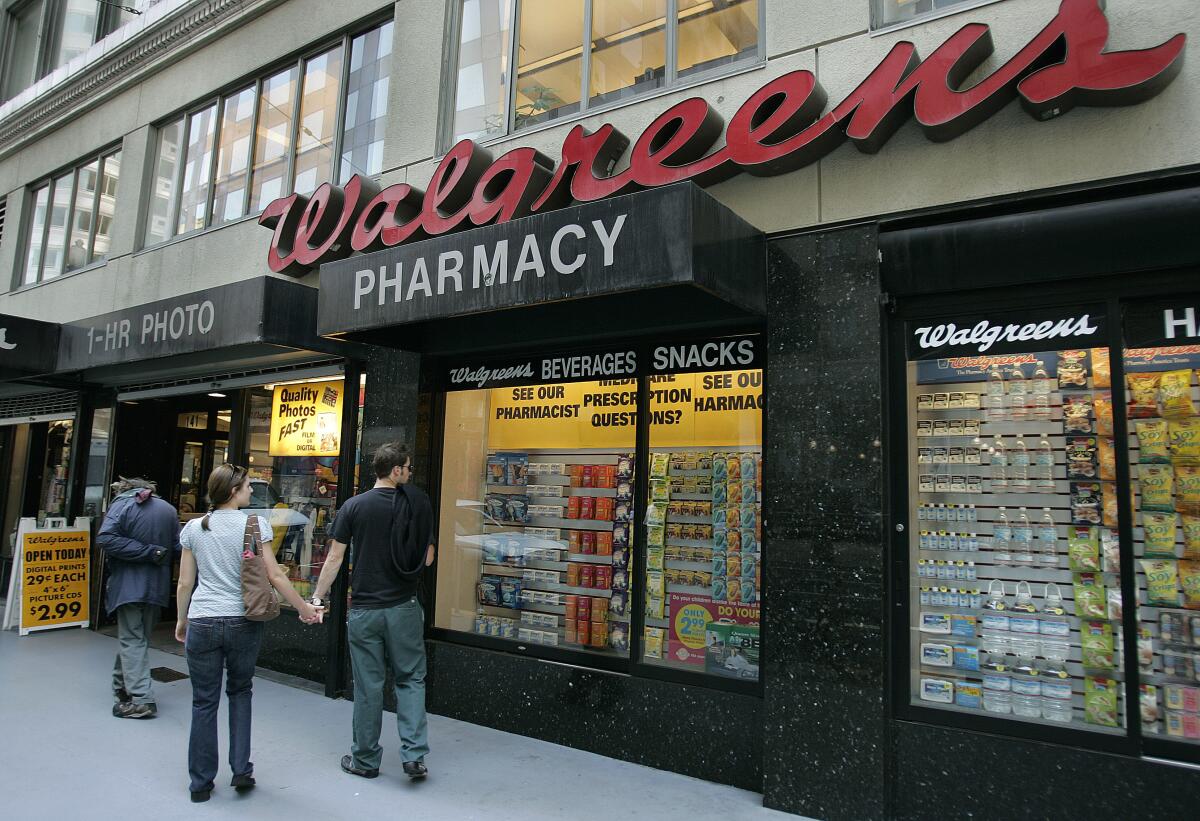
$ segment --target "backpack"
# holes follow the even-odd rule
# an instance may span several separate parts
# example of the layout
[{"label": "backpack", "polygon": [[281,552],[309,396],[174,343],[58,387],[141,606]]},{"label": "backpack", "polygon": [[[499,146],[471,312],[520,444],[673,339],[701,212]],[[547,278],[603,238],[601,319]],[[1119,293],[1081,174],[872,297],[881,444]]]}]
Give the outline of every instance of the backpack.
[{"label": "backpack", "polygon": [[420,492],[402,484],[397,486],[392,505],[392,516],[389,538],[393,567],[399,576],[408,581],[414,581],[420,578],[425,567],[426,552],[431,539],[431,508],[421,497]]}]

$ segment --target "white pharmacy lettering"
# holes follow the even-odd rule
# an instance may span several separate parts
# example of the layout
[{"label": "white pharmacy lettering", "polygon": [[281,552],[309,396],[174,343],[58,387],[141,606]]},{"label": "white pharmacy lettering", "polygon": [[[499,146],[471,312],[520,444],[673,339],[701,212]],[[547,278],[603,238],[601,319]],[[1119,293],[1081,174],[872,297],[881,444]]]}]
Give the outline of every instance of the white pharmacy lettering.
[{"label": "white pharmacy lettering", "polygon": [[1197,322],[1196,308],[1188,307],[1181,312],[1181,316],[1177,316],[1173,309],[1164,310],[1165,339],[1175,339],[1177,331],[1182,331],[1182,336],[1195,338],[1200,336],[1200,327]]},{"label": "white pharmacy lettering", "polygon": [[589,226],[599,246],[597,250],[603,267],[611,267],[615,260],[615,248],[627,218],[627,214],[619,214],[607,227],[602,220],[593,220],[588,226],[572,223],[558,229],[543,250],[544,238],[528,233],[519,243],[501,239],[490,246],[476,244],[466,255],[460,250],[445,251],[432,258],[419,256],[406,268],[403,262],[394,264],[390,273],[387,266],[356,271],[353,304],[355,311],[370,303],[372,295],[377,306],[405,302],[469,290],[494,289],[518,284],[528,275],[542,279],[550,271],[564,276],[574,274],[587,263],[589,256]]},{"label": "white pharmacy lettering", "polygon": [[17,348],[17,343],[8,343],[6,336],[7,332],[7,328],[0,328],[0,349],[7,350],[13,350]]},{"label": "white pharmacy lettering", "polygon": [[971,328],[959,328],[953,323],[919,328],[914,332],[920,347],[926,349],[953,346],[975,345],[981,354],[999,342],[1017,342],[1086,336],[1096,333],[1099,328],[1090,324],[1090,315],[1085,314],[1080,317],[1020,325],[993,325],[984,319]]},{"label": "white pharmacy lettering", "polygon": [[754,359],[754,349],[752,340],[744,339],[724,342],[711,342],[700,345],[690,345],[656,348],[653,357],[653,366],[656,371],[696,367],[729,367],[750,365]]},{"label": "white pharmacy lettering", "polygon": [[488,383],[516,379],[532,378],[534,374],[532,364],[526,363],[522,365],[494,370],[483,367],[473,369],[464,367],[450,370],[450,380],[452,384],[473,384],[479,388],[485,387]]},{"label": "white pharmacy lettering", "polygon": [[[207,300],[199,303],[195,303],[143,314],[140,320],[139,334],[136,338],[137,345],[145,345],[199,335],[207,335],[215,325],[215,304]],[[132,343],[133,322],[129,319],[121,319],[88,329],[88,354],[128,349]]]}]

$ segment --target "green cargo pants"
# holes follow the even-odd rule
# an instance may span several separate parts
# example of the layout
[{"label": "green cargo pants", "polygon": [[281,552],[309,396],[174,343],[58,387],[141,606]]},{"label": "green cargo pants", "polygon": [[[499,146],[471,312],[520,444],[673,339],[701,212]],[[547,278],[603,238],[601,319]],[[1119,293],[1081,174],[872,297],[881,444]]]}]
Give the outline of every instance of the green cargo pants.
[{"label": "green cargo pants", "polygon": [[352,752],[355,766],[366,769],[378,769],[383,755],[379,740],[381,729],[385,680],[389,662],[394,677],[401,761],[420,761],[429,752],[425,706],[426,656],[423,631],[423,610],[415,597],[404,603],[384,609],[351,609],[348,618],[348,639],[354,680],[353,735]]}]

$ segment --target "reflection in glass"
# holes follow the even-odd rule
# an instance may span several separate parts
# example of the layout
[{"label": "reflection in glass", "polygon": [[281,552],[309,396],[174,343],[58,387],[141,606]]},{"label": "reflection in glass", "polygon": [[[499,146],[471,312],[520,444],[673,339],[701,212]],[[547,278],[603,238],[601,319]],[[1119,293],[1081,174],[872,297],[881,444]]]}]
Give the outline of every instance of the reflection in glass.
[{"label": "reflection in glass", "polygon": [[43,243],[45,236],[46,220],[49,201],[49,186],[44,186],[37,191],[34,197],[24,275],[23,280],[24,284],[32,284],[37,282],[41,268]]},{"label": "reflection in glass", "polygon": [[93,45],[97,24],[97,18],[102,7],[94,0],[66,0],[60,11],[58,38],[52,58],[52,68],[56,68],[87,51]]},{"label": "reflection in glass", "polygon": [[95,160],[79,169],[74,211],[71,222],[71,228],[66,267],[70,270],[83,266],[90,260],[89,242],[94,216],[95,200],[99,169],[99,160]]},{"label": "reflection in glass", "polygon": [[662,86],[665,80],[666,32],[666,0],[593,0],[590,91],[592,104],[599,104],[635,95]]},{"label": "reflection in glass", "polygon": [[10,99],[31,85],[36,80],[38,47],[43,13],[43,2],[38,0],[9,13],[7,22],[11,32],[8,38],[11,48],[5,73],[4,100]]},{"label": "reflection in glass", "polygon": [[183,129],[183,119],[166,125],[159,129],[159,145],[155,166],[152,192],[147,214],[147,221],[144,245],[150,245],[169,239],[174,233],[171,229],[171,209],[175,200],[176,174],[178,166]]},{"label": "reflection in glass", "polygon": [[525,0],[521,6],[514,119],[516,129],[578,112],[582,87],[582,49],[584,3],[564,3],[559,0]]},{"label": "reflection in glass", "polygon": [[183,233],[202,228],[207,224],[208,195],[216,127],[216,103],[190,117],[179,213],[175,233]]},{"label": "reflection in glass", "polygon": [[455,108],[452,130],[453,143],[463,139],[481,140],[502,134],[506,131],[507,84],[513,0],[463,0],[462,7]]},{"label": "reflection in glass", "polygon": [[121,152],[118,151],[103,159],[101,174],[102,178],[98,209],[96,216],[96,231],[90,261],[106,257],[110,249],[112,221],[115,211],[115,202],[120,170]]},{"label": "reflection in glass", "polygon": [[219,223],[235,219],[245,214],[246,200],[246,173],[249,157],[255,97],[255,87],[251,86],[226,98],[223,106],[214,190],[212,223]]},{"label": "reflection in glass", "polygon": [[906,22],[927,14],[961,5],[973,0],[873,0],[872,28],[877,28],[888,25]]},{"label": "reflection in glass", "polygon": [[250,212],[261,211],[266,204],[285,194],[287,165],[295,106],[295,93],[298,71],[295,66],[262,81],[252,175]]},{"label": "reflection in glass", "polygon": [[309,194],[332,177],[333,143],[335,138],[337,105],[340,90],[343,60],[341,46],[307,61],[303,81],[298,139],[296,150],[294,191],[301,194]]},{"label": "reflection in glass", "polygon": [[350,63],[338,183],[343,183],[356,173],[369,176],[381,173],[383,161],[384,129],[387,112],[392,44],[394,29],[393,23],[389,22],[381,27],[355,38],[351,43]]},{"label": "reflection in glass", "polygon": [[47,237],[44,265],[42,279],[46,280],[59,276],[63,271],[70,209],[73,196],[74,176],[72,171],[54,180]]},{"label": "reflection in glass", "polygon": [[715,4],[709,0],[679,0],[678,55],[677,65],[680,78],[745,59],[751,59],[756,55],[759,38],[758,24],[759,18],[758,0],[729,0]]}]

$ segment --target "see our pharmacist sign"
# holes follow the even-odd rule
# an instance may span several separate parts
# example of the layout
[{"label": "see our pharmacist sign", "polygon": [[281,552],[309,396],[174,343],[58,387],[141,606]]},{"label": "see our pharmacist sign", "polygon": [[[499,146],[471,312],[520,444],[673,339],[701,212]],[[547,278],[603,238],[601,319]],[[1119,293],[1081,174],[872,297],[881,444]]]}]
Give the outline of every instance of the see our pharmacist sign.
[{"label": "see our pharmacist sign", "polygon": [[270,425],[270,440],[268,452],[270,456],[311,456],[318,457],[339,456],[344,380],[277,385],[274,389]]}]

